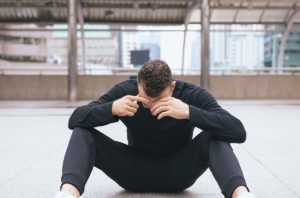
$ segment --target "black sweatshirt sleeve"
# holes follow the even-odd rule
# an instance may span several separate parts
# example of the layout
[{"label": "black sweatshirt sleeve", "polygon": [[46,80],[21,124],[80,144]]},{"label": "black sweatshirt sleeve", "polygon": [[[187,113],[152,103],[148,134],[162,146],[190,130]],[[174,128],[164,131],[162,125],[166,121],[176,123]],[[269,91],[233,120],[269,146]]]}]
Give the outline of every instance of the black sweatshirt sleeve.
[{"label": "black sweatshirt sleeve", "polygon": [[87,128],[101,126],[111,123],[116,122],[119,120],[119,116],[113,116],[112,111],[112,105],[113,101],[119,98],[119,94],[118,85],[117,85],[112,88],[112,89],[102,96],[96,101],[91,102],[88,104],[77,108],[70,116],[68,125],[69,129],[73,129],[77,127],[85,127]]},{"label": "black sweatshirt sleeve", "polygon": [[223,140],[227,142],[241,143],[246,140],[246,132],[244,127],[240,120],[235,117],[225,110],[220,107],[214,98],[209,92],[204,89],[197,89],[193,94],[193,103],[189,105],[190,118],[190,123],[195,126],[205,131],[209,132],[216,138]]}]

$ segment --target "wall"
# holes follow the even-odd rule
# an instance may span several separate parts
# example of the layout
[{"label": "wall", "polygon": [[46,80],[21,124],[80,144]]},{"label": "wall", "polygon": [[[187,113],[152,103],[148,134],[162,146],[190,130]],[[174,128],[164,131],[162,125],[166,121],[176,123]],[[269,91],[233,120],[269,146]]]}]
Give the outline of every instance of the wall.
[{"label": "wall", "polygon": [[[300,99],[300,76],[288,76],[280,75],[272,76],[268,75],[264,76],[239,76],[236,75],[232,76],[210,76],[210,91],[217,99]],[[38,100],[41,99],[67,99],[67,76],[60,76],[28,75],[21,76],[15,75],[0,75],[0,100],[10,100],[21,99],[19,100],[34,99]],[[79,76],[78,83],[78,95],[79,99],[85,99],[89,100],[98,98],[115,84],[124,80],[129,79],[129,76],[124,75],[108,76],[89,76]],[[200,76],[175,76],[175,79],[185,80],[194,84],[199,85],[200,83]]]}]

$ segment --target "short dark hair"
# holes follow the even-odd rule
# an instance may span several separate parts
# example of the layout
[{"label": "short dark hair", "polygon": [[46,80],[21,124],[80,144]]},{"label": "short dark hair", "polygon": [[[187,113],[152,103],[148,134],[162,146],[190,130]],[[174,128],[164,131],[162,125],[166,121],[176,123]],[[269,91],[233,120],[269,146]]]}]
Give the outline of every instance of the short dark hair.
[{"label": "short dark hair", "polygon": [[167,87],[171,85],[173,79],[172,78],[172,74],[170,69],[168,65],[165,61],[159,60],[154,60],[147,62],[143,65],[138,73],[138,83],[142,84],[144,90],[148,97],[156,97],[160,95],[165,89]]}]

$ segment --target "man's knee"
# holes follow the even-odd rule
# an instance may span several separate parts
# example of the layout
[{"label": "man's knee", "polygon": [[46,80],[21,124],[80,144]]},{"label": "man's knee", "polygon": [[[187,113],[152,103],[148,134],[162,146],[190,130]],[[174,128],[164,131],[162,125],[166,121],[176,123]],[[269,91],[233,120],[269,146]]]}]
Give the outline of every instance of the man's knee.
[{"label": "man's knee", "polygon": [[75,127],[77,128],[74,128],[72,135],[71,139],[72,138],[81,138],[90,142],[93,142],[93,131],[92,129],[88,129],[80,127]]},{"label": "man's knee", "polygon": [[218,152],[222,150],[228,150],[228,149],[232,150],[232,149],[229,143],[225,141],[215,138],[208,132],[204,131],[200,133],[195,139],[197,146],[201,152],[203,158],[204,157],[207,161],[212,153]]},{"label": "man's knee", "polygon": [[213,140],[213,137],[209,132],[203,131],[195,137],[193,141],[195,142],[197,148],[199,153],[200,153],[200,156],[206,160],[208,160],[209,154],[210,145]]}]

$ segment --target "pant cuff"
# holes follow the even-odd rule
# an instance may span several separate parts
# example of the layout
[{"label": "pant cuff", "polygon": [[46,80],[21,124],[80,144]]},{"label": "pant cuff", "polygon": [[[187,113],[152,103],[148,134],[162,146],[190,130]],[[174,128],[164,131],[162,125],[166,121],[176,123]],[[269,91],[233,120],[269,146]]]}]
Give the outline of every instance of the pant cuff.
[{"label": "pant cuff", "polygon": [[84,191],[85,185],[85,184],[78,176],[71,174],[66,174],[61,177],[61,182],[60,191],[62,187],[64,185],[62,184],[68,183],[74,185],[80,193],[80,195],[82,195]]},{"label": "pant cuff", "polygon": [[227,198],[231,198],[233,192],[237,187],[241,186],[245,186],[249,192],[249,188],[248,188],[244,178],[240,176],[236,176],[238,177],[234,177],[229,180],[226,185],[223,186],[222,191],[223,195]]}]

